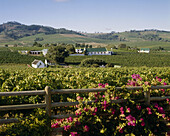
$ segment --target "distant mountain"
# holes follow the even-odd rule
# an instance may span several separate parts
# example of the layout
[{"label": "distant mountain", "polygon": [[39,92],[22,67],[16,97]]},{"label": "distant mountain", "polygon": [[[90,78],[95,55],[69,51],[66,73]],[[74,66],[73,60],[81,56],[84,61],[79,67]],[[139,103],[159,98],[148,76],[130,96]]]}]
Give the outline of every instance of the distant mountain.
[{"label": "distant mountain", "polygon": [[129,41],[129,42],[138,40],[139,41],[157,41],[166,42],[170,42],[170,31],[166,31],[151,29],[147,30],[133,30],[119,33],[120,32],[115,33],[117,32],[106,33],[104,34],[101,33],[97,34],[93,34],[87,35],[92,38],[97,38],[106,40],[121,41]]},{"label": "distant mountain", "polygon": [[2,36],[5,39],[11,39],[15,40],[25,37],[34,35],[38,34],[43,33],[46,35],[53,34],[71,34],[82,35],[82,34],[71,30],[67,30],[64,28],[56,29],[51,27],[36,25],[30,25],[30,26],[19,23],[14,21],[15,22],[8,22],[0,25],[0,36],[2,40]]}]

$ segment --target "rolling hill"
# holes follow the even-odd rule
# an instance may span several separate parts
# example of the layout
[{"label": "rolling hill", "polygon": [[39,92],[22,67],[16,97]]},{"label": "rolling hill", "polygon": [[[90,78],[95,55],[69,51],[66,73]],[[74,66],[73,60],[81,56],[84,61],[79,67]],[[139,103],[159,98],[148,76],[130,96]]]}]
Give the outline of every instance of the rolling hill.
[{"label": "rolling hill", "polygon": [[106,45],[111,44],[117,45],[123,43],[127,45],[128,46],[135,47],[139,47],[157,48],[160,46],[167,50],[170,50],[170,32],[168,31],[154,30],[153,29],[149,30],[139,30],[141,31],[134,30],[123,32],[100,33],[98,34],[95,33],[89,34],[88,33],[84,34],[72,30],[68,30],[64,28],[55,29],[55,28],[45,26],[37,25],[26,25],[16,22],[6,22],[8,23],[1,24],[0,27],[0,46],[4,46],[5,44],[12,45],[16,44],[22,46],[32,46],[35,41],[42,44],[53,43],[86,43],[86,44],[106,46]]}]

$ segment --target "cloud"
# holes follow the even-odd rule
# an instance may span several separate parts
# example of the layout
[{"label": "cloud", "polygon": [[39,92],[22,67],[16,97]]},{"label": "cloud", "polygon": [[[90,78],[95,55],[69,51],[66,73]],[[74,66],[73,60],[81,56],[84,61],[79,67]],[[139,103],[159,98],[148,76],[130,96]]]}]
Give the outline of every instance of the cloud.
[{"label": "cloud", "polygon": [[66,2],[70,0],[68,0],[54,0],[57,2]]}]

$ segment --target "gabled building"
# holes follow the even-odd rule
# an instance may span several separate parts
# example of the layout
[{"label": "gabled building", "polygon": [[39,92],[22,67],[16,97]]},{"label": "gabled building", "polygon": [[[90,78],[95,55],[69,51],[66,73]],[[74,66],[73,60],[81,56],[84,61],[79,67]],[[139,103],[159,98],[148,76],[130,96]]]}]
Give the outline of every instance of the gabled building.
[{"label": "gabled building", "polygon": [[86,54],[90,56],[93,55],[112,55],[113,54],[112,51],[107,51],[107,49],[105,48],[87,48],[86,50]]},{"label": "gabled building", "polygon": [[137,52],[142,53],[150,53],[150,49],[148,48],[142,48]]},{"label": "gabled building", "polygon": [[45,57],[48,52],[48,49],[44,49],[43,48],[42,53]]},{"label": "gabled building", "polygon": [[32,67],[35,68],[43,68],[47,66],[40,60],[34,60],[32,63]]}]

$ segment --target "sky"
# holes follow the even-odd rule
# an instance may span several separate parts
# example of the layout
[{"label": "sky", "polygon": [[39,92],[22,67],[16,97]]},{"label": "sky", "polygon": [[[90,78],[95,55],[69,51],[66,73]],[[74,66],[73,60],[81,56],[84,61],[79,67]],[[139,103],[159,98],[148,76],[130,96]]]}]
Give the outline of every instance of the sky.
[{"label": "sky", "polygon": [[98,32],[112,32],[110,31],[120,32],[132,30],[157,29],[170,31],[170,0],[0,0],[0,24],[5,23],[9,21],[16,21],[23,24],[30,25],[34,24],[54,27],[55,28],[64,28],[72,30],[91,33]]}]

